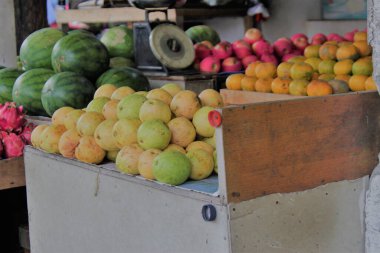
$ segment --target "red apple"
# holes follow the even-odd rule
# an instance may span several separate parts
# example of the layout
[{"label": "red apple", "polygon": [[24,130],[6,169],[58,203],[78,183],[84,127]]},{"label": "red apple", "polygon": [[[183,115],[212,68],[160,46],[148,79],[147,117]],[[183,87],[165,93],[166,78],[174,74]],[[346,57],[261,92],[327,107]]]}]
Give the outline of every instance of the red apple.
[{"label": "red apple", "polygon": [[212,51],[213,56],[219,59],[225,59],[231,56],[233,52],[231,43],[230,43],[226,41],[222,41],[216,45],[215,46]]},{"label": "red apple", "polygon": [[322,33],[318,33],[316,34],[312,37],[312,41],[311,44],[314,45],[321,45],[325,42],[327,41],[327,37],[323,34]]},{"label": "red apple", "polygon": [[258,61],[258,60],[257,56],[253,55],[249,55],[242,59],[242,63],[245,69],[246,68],[247,68],[250,63]]},{"label": "red apple", "polygon": [[199,43],[206,45],[211,51],[213,48],[213,44],[209,41],[206,40]]},{"label": "red apple", "polygon": [[249,28],[245,33],[243,40],[250,44],[252,44],[262,39],[262,34],[260,30],[255,28]]},{"label": "red apple", "polygon": [[205,44],[199,43],[198,43],[194,45],[195,53],[196,58],[201,59],[207,58],[206,57],[211,55],[212,50],[208,48]]},{"label": "red apple", "polygon": [[215,57],[211,56],[209,56],[205,58],[200,62],[200,70],[203,74],[204,73],[214,74],[219,72],[221,67],[220,60]]},{"label": "red apple", "polygon": [[278,65],[278,61],[276,57],[272,54],[265,54],[260,57],[260,61],[265,62],[270,62],[276,65]]},{"label": "red apple", "polygon": [[301,33],[296,33],[298,34],[294,34],[291,38],[291,40],[293,44],[296,48],[301,50],[303,52],[305,48],[309,45],[307,36],[306,35]]},{"label": "red apple", "polygon": [[354,41],[354,35],[357,31],[358,33],[358,29],[356,29],[350,32],[345,33],[344,38],[346,40],[352,42]]},{"label": "red apple", "polygon": [[283,56],[281,60],[282,62],[286,62],[290,59],[296,56],[299,56],[299,54],[289,53],[291,54],[287,54]]},{"label": "red apple", "polygon": [[274,42],[273,47],[276,54],[280,57],[291,52],[293,47],[292,42],[287,38],[284,37],[280,38]]},{"label": "red apple", "polygon": [[241,70],[242,66],[241,62],[235,57],[229,57],[225,59],[224,60],[222,64],[222,68],[224,72],[236,72]]},{"label": "red apple", "polygon": [[341,35],[335,33],[332,33],[328,35],[327,38],[328,41],[334,41],[341,42],[345,40],[340,36]]},{"label": "red apple", "polygon": [[242,59],[246,57],[247,56],[252,54],[251,48],[249,43],[248,43],[243,40],[238,40],[234,42],[233,41],[232,47],[235,54],[237,58]]},{"label": "red apple", "polygon": [[267,54],[272,54],[273,52],[273,48],[270,43],[264,40],[262,40],[255,42],[252,46],[252,48],[255,54],[260,57],[261,56]]}]

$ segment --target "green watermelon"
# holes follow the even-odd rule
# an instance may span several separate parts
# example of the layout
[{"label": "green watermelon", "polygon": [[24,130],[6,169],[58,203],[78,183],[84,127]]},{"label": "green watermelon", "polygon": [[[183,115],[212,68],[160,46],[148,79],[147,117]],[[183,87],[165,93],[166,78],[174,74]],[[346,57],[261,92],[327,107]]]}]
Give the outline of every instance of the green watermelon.
[{"label": "green watermelon", "polygon": [[134,55],[133,31],[127,27],[123,25],[117,26],[109,29],[103,34],[100,40],[107,48],[109,52],[111,57],[115,57],[119,56],[128,58],[132,58]]},{"label": "green watermelon", "polygon": [[49,78],[55,74],[53,70],[47,69],[38,68],[27,71],[21,75],[17,78],[13,87],[12,96],[13,101],[18,105],[22,105],[29,115],[34,115],[45,116],[47,115],[43,107],[41,100],[41,92],[43,87],[45,83]]},{"label": "green watermelon", "polygon": [[43,88],[41,94],[41,99],[43,107],[48,114],[52,116],[55,111],[60,108],[66,106],[72,107],[78,109],[85,108],[92,99],[95,92],[95,88],[93,84],[88,80],[84,77],[76,73],[70,72],[62,72],[54,75],[48,79]]},{"label": "green watermelon", "polygon": [[146,91],[150,89],[149,81],[144,74],[136,69],[131,68],[127,67],[120,68],[114,68],[110,69],[101,75],[96,82],[96,86],[99,87],[104,84],[112,84],[118,87],[126,86],[130,87],[136,91],[141,91],[145,90]]},{"label": "green watermelon", "polygon": [[102,43],[93,36],[83,36],[83,34],[72,34],[64,37],[58,41],[55,45],[51,56],[53,69],[57,72],[74,72],[84,76],[93,81],[109,68],[109,60],[108,51]]},{"label": "green watermelon", "polygon": [[208,41],[215,45],[220,42],[220,38],[218,34],[215,30],[208,26],[204,25],[199,25],[197,26],[193,26],[186,30],[186,33],[194,43],[196,43],[204,41]]},{"label": "green watermelon", "polygon": [[2,104],[6,102],[12,101],[12,91],[14,84],[16,80],[23,72],[15,68],[6,68],[0,70],[0,104]]},{"label": "green watermelon", "polygon": [[68,32],[68,35],[76,34],[87,35],[95,37],[96,36],[92,33],[86,30],[78,29],[76,30],[72,30]]},{"label": "green watermelon", "polygon": [[20,59],[22,63],[24,70],[28,70],[36,68],[42,68],[51,69],[51,54],[54,46],[56,42],[60,39],[66,35],[60,30],[49,28],[44,28],[34,32],[27,37],[23,42],[20,49]]},{"label": "green watermelon", "polygon": [[127,67],[135,67],[135,63],[130,59],[122,57],[114,57],[110,59],[110,68]]}]

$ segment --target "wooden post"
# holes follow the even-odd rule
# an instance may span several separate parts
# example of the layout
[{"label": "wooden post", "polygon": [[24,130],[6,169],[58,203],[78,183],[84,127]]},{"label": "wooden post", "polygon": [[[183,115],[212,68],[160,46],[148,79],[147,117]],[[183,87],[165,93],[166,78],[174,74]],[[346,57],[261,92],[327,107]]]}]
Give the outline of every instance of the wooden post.
[{"label": "wooden post", "polygon": [[0,3],[0,24],[2,24],[2,34],[0,37],[0,65],[11,67],[16,67],[16,44],[15,29],[14,8],[12,0],[2,0]]},{"label": "wooden post", "polygon": [[[46,0],[38,0],[28,1],[18,0],[14,0],[14,4],[16,25],[17,50],[19,52],[21,44],[26,37],[33,32],[44,27],[48,27],[47,19],[46,4]],[[11,1],[12,0],[6,0]]]}]

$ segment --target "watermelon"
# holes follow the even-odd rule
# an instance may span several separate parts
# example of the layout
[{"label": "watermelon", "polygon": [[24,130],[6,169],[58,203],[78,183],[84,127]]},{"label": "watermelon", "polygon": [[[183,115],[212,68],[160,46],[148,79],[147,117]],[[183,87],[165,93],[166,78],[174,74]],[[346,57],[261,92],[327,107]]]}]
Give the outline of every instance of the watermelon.
[{"label": "watermelon", "polygon": [[107,48],[109,52],[111,57],[115,57],[119,56],[127,58],[132,58],[134,55],[133,31],[127,27],[123,25],[117,26],[109,29],[103,34],[100,40]]},{"label": "watermelon", "polygon": [[196,26],[193,26],[186,30],[186,34],[190,37],[194,44],[200,42],[204,41],[208,41],[215,45],[220,42],[220,38],[218,34],[215,30],[208,26],[204,25],[200,25]]},{"label": "watermelon", "polygon": [[92,99],[95,92],[95,87],[89,80],[82,76],[76,73],[70,72],[62,72],[54,75],[48,79],[43,88],[41,94],[41,99],[43,107],[48,114],[52,116],[55,111],[60,108],[66,106],[72,107],[78,109],[85,108]]},{"label": "watermelon", "polygon": [[18,105],[22,105],[29,115],[36,115],[45,116],[47,115],[43,107],[41,100],[41,92],[43,87],[45,83],[49,78],[55,74],[53,70],[47,69],[38,68],[27,71],[21,75],[17,78],[13,87],[12,96],[13,101]]},{"label": "watermelon", "polygon": [[150,89],[149,81],[148,80],[143,73],[137,70],[129,67],[124,67],[120,68],[114,68],[110,69],[101,75],[96,82],[96,86],[99,87],[104,84],[112,84],[118,87],[126,86],[130,87],[136,91],[146,91]]},{"label": "watermelon", "polygon": [[110,59],[110,68],[127,67],[135,67],[135,63],[130,59],[122,57],[114,57]]},{"label": "watermelon", "polygon": [[6,68],[0,70],[0,104],[2,104],[6,102],[12,101],[12,91],[14,84],[16,80],[23,72],[15,68]]},{"label": "watermelon", "polygon": [[95,37],[96,36],[92,33],[86,30],[78,29],[76,30],[72,30],[68,32],[68,35],[76,34],[87,35]]},{"label": "watermelon", "polygon": [[84,76],[90,80],[94,80],[109,68],[109,59],[108,52],[104,45],[93,36],[85,36],[79,33],[75,34],[68,35],[59,40],[54,47],[51,57],[53,69],[57,72],[74,72]]},{"label": "watermelon", "polygon": [[51,69],[51,54],[54,46],[56,42],[60,39],[66,35],[60,30],[49,28],[44,28],[34,32],[27,37],[23,42],[20,49],[20,59],[22,63],[24,70],[28,70],[36,68],[42,68]]}]

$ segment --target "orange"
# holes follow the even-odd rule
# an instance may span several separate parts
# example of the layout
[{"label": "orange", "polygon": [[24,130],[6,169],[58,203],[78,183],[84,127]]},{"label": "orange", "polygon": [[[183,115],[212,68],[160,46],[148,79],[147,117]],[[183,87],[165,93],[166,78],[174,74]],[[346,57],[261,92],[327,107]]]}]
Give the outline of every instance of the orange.
[{"label": "orange", "polygon": [[367,78],[365,82],[365,90],[377,90],[375,91],[379,90],[377,88],[376,82],[373,79],[371,75],[370,77]]},{"label": "orange", "polygon": [[291,67],[290,71],[290,75],[292,79],[302,79],[311,80],[314,70],[312,66],[311,65],[304,62],[299,62],[301,63],[296,63]]},{"label": "orange", "polygon": [[247,67],[245,71],[245,75],[251,77],[256,77],[255,70],[257,66],[261,63],[263,62],[257,61],[256,62],[250,63]]},{"label": "orange", "polygon": [[336,55],[338,48],[338,46],[330,44],[325,44],[321,46],[319,50],[319,55],[322,60],[334,60],[336,59]]},{"label": "orange", "polygon": [[345,93],[349,92],[349,87],[346,81],[339,80],[333,79],[335,80],[331,80],[328,82],[331,86],[334,94]]},{"label": "orange", "polygon": [[255,69],[255,73],[256,77],[260,79],[271,78],[275,77],[277,68],[276,69],[276,65],[272,63],[266,62],[267,63],[262,63],[258,65]]},{"label": "orange", "polygon": [[328,82],[321,80],[312,80],[307,87],[307,92],[308,96],[322,96],[329,95],[333,93],[333,89],[332,88],[329,84]]},{"label": "orange", "polygon": [[352,67],[352,73],[355,75],[362,75],[371,76],[373,71],[373,68],[372,61],[368,59],[370,58],[360,58],[359,60],[355,61]]},{"label": "orange", "polygon": [[288,94],[289,92],[289,85],[292,80],[289,78],[283,78],[277,77],[272,81],[271,88],[273,93],[280,94]]},{"label": "orange", "polygon": [[289,93],[292,95],[303,96],[307,96],[307,92],[306,89],[309,83],[309,81],[304,79],[297,79],[299,80],[294,80],[290,82],[289,87]]},{"label": "orange", "polygon": [[257,92],[262,92],[271,93],[272,89],[271,90],[271,86],[273,79],[271,78],[268,78],[264,79],[258,79],[255,84],[255,88]]},{"label": "orange", "polygon": [[337,80],[341,80],[346,82],[347,83],[348,83],[350,78],[351,78],[351,75],[336,75],[335,78]]},{"label": "orange", "polygon": [[347,46],[348,45],[352,45],[353,43],[349,41],[340,41],[342,42],[338,42],[338,47]]},{"label": "orange", "polygon": [[338,45],[338,42],[334,40],[329,40],[331,41],[327,41],[322,45]]},{"label": "orange", "polygon": [[304,51],[304,56],[307,58],[318,58],[319,56],[319,51],[320,45],[310,45],[306,47]]},{"label": "orange", "polygon": [[314,71],[318,71],[318,68],[319,64],[322,60],[319,58],[309,58],[305,60],[305,63],[309,64],[313,67]]},{"label": "orange", "polygon": [[291,58],[286,62],[294,63],[298,63],[303,62],[306,60],[306,57],[302,56],[295,56]]},{"label": "orange", "polygon": [[352,69],[353,61],[351,59],[347,59],[345,60],[344,60],[337,62],[334,66],[333,70],[335,75],[349,75],[352,73]]},{"label": "orange", "polygon": [[227,89],[234,90],[241,90],[241,80],[246,76],[243,74],[231,74],[231,75],[227,77],[226,81],[226,85]]},{"label": "orange", "polygon": [[372,52],[372,47],[369,45],[368,45],[367,41],[357,41],[352,44],[358,49],[358,50],[361,57],[369,56]]},{"label": "orange", "polygon": [[365,32],[356,32],[354,35],[354,42],[361,41],[367,41],[367,33]]},{"label": "orange", "polygon": [[335,77],[335,75],[333,74],[321,74],[320,76],[319,74],[318,80],[322,80],[327,81],[333,80]]},{"label": "orange", "polygon": [[282,63],[278,65],[277,70],[277,76],[280,77],[290,77],[290,68],[292,67],[293,63],[287,62],[282,62]]},{"label": "orange", "polygon": [[365,89],[365,83],[368,77],[364,75],[353,75],[349,80],[348,84],[351,90],[354,91],[364,91]]},{"label": "orange", "polygon": [[334,60],[329,59],[321,61],[318,67],[318,70],[320,74],[333,74],[334,72],[334,66],[336,62]]},{"label": "orange", "polygon": [[106,97],[111,98],[111,97],[113,93],[117,88],[115,85],[111,84],[105,84],[101,86],[95,91],[94,98],[102,97]]},{"label": "orange", "polygon": [[257,79],[258,78],[254,77],[245,76],[241,81],[241,86],[242,90],[251,91],[255,91],[255,84],[257,80]]},{"label": "orange", "polygon": [[336,57],[338,61],[340,61],[348,59],[355,60],[359,58],[360,54],[359,55],[359,50],[353,45],[345,45],[340,47],[339,47],[336,53]]}]

